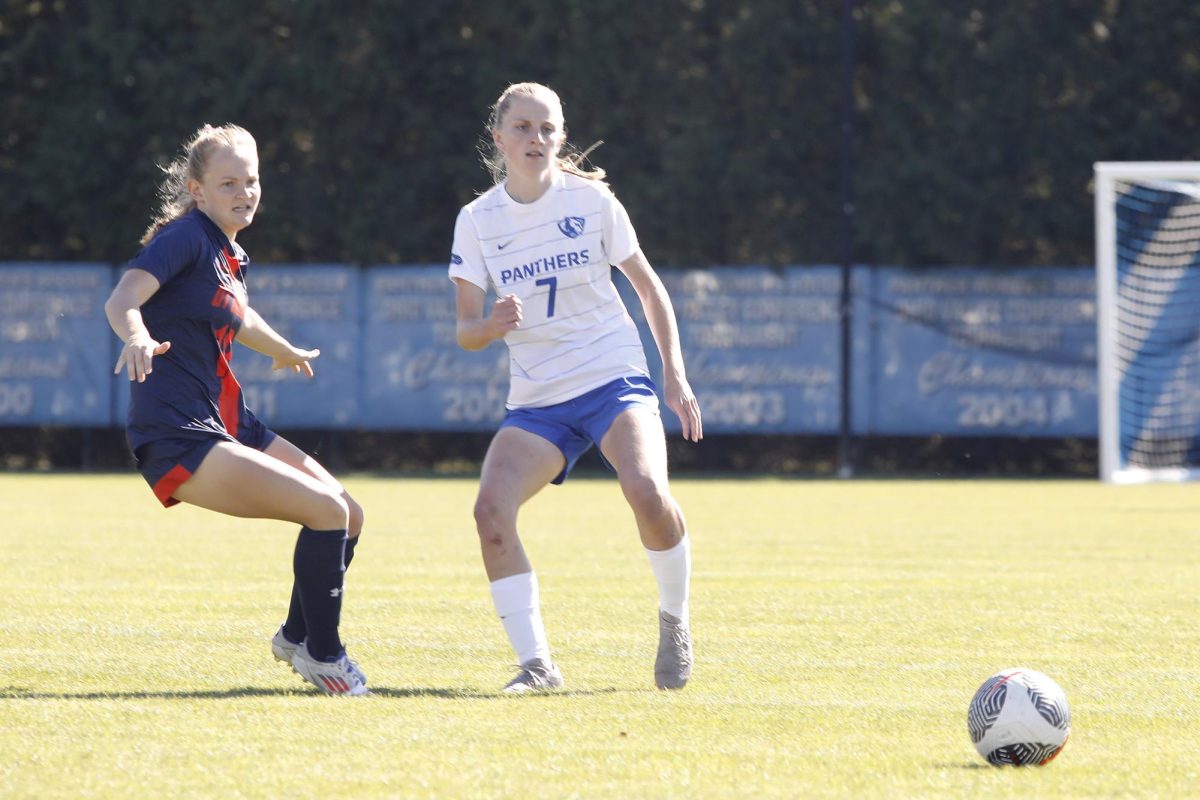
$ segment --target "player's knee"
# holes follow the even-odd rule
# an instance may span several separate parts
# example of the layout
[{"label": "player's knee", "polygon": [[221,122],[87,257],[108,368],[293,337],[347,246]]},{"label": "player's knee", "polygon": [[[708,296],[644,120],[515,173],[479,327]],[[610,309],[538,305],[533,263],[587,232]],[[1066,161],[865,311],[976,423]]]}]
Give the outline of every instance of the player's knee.
[{"label": "player's knee", "polygon": [[343,498],[346,502],[348,515],[348,524],[347,526],[348,534],[351,538],[355,538],[361,533],[364,523],[364,512],[362,507],[351,497],[347,494],[343,494]]},{"label": "player's knee", "polygon": [[308,523],[309,527],[320,530],[334,530],[347,529],[349,521],[349,509],[346,500],[341,496],[332,492],[317,495],[312,512],[312,521]]},{"label": "player's knee", "polygon": [[664,485],[648,477],[638,477],[627,482],[623,488],[628,502],[638,518],[652,522],[673,515],[676,507],[673,499]]},{"label": "player's knee", "polygon": [[487,494],[482,493],[477,497],[473,512],[480,538],[487,539],[495,538],[497,531],[504,529],[512,516],[507,509],[506,505]]}]

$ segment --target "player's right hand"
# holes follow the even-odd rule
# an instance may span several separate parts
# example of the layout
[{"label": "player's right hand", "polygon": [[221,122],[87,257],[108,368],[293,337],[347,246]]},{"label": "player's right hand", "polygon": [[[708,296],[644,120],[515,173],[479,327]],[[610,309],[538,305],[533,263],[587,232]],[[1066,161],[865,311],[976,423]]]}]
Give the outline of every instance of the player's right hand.
[{"label": "player's right hand", "polygon": [[127,370],[130,381],[144,382],[146,378],[152,371],[152,363],[153,357],[167,352],[172,345],[169,341],[160,343],[147,336],[142,337],[134,336],[122,348],[113,373],[118,375],[123,368]]},{"label": "player's right hand", "polygon": [[520,323],[523,317],[522,304],[520,298],[513,294],[509,294],[495,301],[489,320],[489,324],[496,333],[496,338],[500,338],[509,332],[520,327]]}]

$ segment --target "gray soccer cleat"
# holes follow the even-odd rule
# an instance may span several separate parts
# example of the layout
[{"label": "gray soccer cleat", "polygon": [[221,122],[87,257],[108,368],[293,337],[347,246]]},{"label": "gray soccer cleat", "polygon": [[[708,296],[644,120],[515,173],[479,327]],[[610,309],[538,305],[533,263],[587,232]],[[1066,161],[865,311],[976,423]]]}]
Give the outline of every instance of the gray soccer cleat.
[{"label": "gray soccer cleat", "polygon": [[283,632],[282,624],[279,629],[273,637],[271,641],[271,648],[273,656],[277,660],[292,666],[293,658],[295,652],[299,645],[288,640]]},{"label": "gray soccer cleat", "polygon": [[335,662],[325,662],[314,659],[309,652],[305,643],[297,647],[293,656],[293,667],[300,676],[327,694],[356,696],[368,693],[365,676],[353,661],[349,659],[344,650]]},{"label": "gray soccer cleat", "polygon": [[679,689],[685,686],[691,675],[693,659],[693,649],[689,627],[680,620],[665,612],[660,611],[659,620],[660,637],[655,666],[655,684],[660,689]]},{"label": "gray soccer cleat", "polygon": [[556,666],[543,660],[534,658],[519,666],[520,672],[504,687],[503,693],[518,694],[544,692],[556,690],[562,688],[564,684],[560,671]]}]

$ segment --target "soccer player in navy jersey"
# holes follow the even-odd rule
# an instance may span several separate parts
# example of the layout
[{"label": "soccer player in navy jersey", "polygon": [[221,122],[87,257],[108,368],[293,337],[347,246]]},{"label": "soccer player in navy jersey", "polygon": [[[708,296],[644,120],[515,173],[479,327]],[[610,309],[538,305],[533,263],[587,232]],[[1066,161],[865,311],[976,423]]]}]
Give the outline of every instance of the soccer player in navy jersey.
[{"label": "soccer player in navy jersey", "polygon": [[285,520],[302,525],[293,558],[294,582],[288,617],[271,641],[273,655],[329,695],[365,695],[366,677],[348,657],[339,636],[344,570],[350,564],[363,522],[363,510],[322,465],[261,423],[247,407],[231,366],[233,341],[272,357],[274,369],[291,369],[312,378],[311,362],[320,351],[297,348],[271,328],[249,305],[245,278],[249,258],[236,241],[237,233],[252,223],[261,195],[256,140],[236,125],[204,126],[184,144],[183,154],[168,167],[160,193],[164,204],[142,240],[143,248],[132,260],[104,307],[111,326],[124,343],[114,372],[126,370],[132,385],[126,437],[139,469],[164,507],[185,502],[234,516]]},{"label": "soccer player in navy jersey", "polygon": [[[474,351],[502,338],[509,350],[510,384],[506,415],[485,456],[474,513],[493,601],[521,667],[504,691],[517,694],[561,688],[562,674],[553,662],[541,614],[538,582],[515,528],[520,507],[549,483],[562,484],[579,457],[594,445],[613,468],[632,511],[659,590],[658,645],[653,678],[660,689],[681,689],[690,678],[693,658],[688,609],[692,549],[682,512],[669,491],[666,445],[655,384],[650,380],[640,336],[612,281],[611,266],[618,266],[636,290],[664,365],[664,402],[680,418],[684,438],[698,442],[703,436],[700,408],[686,378],[674,313],[665,287],[643,254],[626,211],[603,180],[603,170],[583,168],[582,156],[563,157],[566,136],[559,95],[540,83],[510,85],[495,103],[489,128],[494,154],[487,160],[497,184],[461,209],[456,223],[449,275],[456,285],[457,343]],[[485,315],[487,289],[494,288],[499,298]]]}]

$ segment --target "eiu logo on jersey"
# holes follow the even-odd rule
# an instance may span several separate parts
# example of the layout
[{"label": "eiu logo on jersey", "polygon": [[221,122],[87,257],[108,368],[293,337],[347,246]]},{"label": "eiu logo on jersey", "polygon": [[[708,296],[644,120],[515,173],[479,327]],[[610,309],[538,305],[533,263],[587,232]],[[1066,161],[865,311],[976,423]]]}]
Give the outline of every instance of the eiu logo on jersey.
[{"label": "eiu logo on jersey", "polygon": [[458,254],[452,253],[451,256],[451,263],[455,265],[460,265],[463,263],[463,259]]},{"label": "eiu logo on jersey", "polygon": [[577,238],[584,232],[585,224],[585,219],[581,217],[576,217],[568,216],[558,222],[558,229],[566,236],[573,239]]}]

